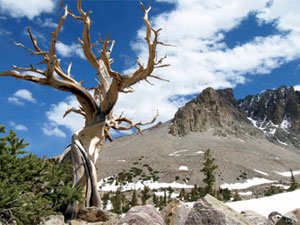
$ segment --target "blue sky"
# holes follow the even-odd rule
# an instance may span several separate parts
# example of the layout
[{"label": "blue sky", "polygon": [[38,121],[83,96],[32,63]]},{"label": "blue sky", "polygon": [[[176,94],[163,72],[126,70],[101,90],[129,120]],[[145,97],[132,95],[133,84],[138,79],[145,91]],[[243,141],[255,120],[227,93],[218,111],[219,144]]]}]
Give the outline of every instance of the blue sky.
[{"label": "blue sky", "polygon": [[[135,92],[131,94],[122,94],[115,108],[114,114],[119,114],[124,111],[124,115],[136,121],[147,121],[152,119],[158,108],[160,115],[159,120],[164,121],[171,119],[177,108],[209,86],[217,89],[224,88],[233,88],[237,99],[272,88],[277,88],[281,85],[294,86],[299,90],[300,58],[300,15],[298,11],[300,2],[295,0],[214,0],[151,0],[150,20],[155,28],[163,27],[160,37],[163,42],[172,44],[177,47],[158,47],[159,56],[169,55],[165,62],[172,64],[170,67],[159,69],[153,73],[171,81],[167,82],[154,80],[155,87],[143,81],[134,86]],[[83,120],[79,115],[71,114],[63,119],[64,111],[77,104],[73,95],[46,87],[8,77],[0,77],[0,105],[0,123],[16,131],[19,137],[23,137],[31,145],[26,149],[41,156],[45,154],[52,156],[60,154],[69,143],[72,133],[83,126]],[[30,40],[26,32],[27,27],[30,27],[41,48],[47,51],[51,33],[55,28],[59,20],[58,11],[62,13],[58,1],[52,0],[15,0],[0,0],[0,72],[10,70],[12,65],[27,67],[38,64],[42,59],[36,56],[29,56],[29,52],[12,44],[10,38],[31,48]],[[112,66],[114,70],[125,73],[131,73],[136,67],[136,60],[139,56],[142,62],[146,62],[147,52],[144,40],[145,32],[142,18],[143,13],[137,0],[82,0],[82,9],[94,11],[90,16],[93,22],[91,30],[91,39],[96,42],[99,32],[103,38],[109,33],[111,38],[116,41],[112,56],[115,60]],[[77,80],[84,80],[83,87],[95,86],[95,71],[89,65],[78,46],[77,38],[81,36],[82,25],[69,16],[58,38],[59,42],[56,47],[57,54],[61,61],[62,67],[66,70],[69,63],[73,63],[71,75]],[[76,0],[63,1],[72,11],[76,13]],[[148,6],[148,0],[143,3]]]}]

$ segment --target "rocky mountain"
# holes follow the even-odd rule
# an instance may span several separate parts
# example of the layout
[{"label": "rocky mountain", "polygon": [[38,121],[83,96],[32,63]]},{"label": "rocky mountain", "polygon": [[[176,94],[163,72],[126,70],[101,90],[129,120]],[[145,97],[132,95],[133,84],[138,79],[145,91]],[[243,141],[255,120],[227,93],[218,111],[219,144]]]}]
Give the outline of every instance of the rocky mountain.
[{"label": "rocky mountain", "polygon": [[295,91],[293,87],[288,88],[282,85],[279,89],[275,90],[268,90],[264,91],[257,95],[253,96],[248,96],[244,99],[238,100],[238,107],[246,113],[248,118],[254,126],[264,132],[264,133],[270,141],[284,145],[292,145],[299,149],[300,149],[300,91]]},{"label": "rocky mountain", "polygon": [[235,100],[231,89],[220,90],[206,89],[198,96],[179,109],[172,120],[164,123],[160,123],[156,126],[143,131],[143,136],[134,134],[118,138],[111,143],[106,143],[97,163],[98,178],[101,179],[118,173],[122,171],[128,171],[135,166],[135,170],[148,170],[151,165],[151,170],[156,171],[162,182],[175,182],[192,184],[200,184],[204,174],[200,173],[203,163],[203,153],[209,148],[219,167],[218,174],[218,184],[227,183],[242,182],[250,178],[261,178],[274,181],[287,180],[290,176],[284,177],[281,172],[287,172],[291,169],[295,171],[300,169],[300,152],[297,144],[300,139],[296,134],[299,127],[299,93],[292,88],[281,87],[277,90],[268,90],[256,96],[249,96],[241,100]]},{"label": "rocky mountain", "polygon": [[207,131],[211,128],[215,128],[215,134],[218,135],[235,134],[236,136],[240,136],[245,133],[249,133],[257,136],[259,133],[251,124],[243,110],[238,107],[238,103],[234,97],[232,89],[217,90],[217,91],[211,88],[207,88],[198,96],[194,99],[190,101],[183,107],[178,109],[172,121],[170,128],[170,133],[173,135],[185,136],[191,132],[202,132]]}]

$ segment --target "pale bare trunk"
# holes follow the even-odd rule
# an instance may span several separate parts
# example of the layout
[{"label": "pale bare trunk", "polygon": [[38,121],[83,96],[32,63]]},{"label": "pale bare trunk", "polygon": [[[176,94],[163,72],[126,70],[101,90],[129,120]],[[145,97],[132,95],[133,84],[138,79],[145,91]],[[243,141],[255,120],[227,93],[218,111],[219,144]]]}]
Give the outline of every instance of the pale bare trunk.
[{"label": "pale bare trunk", "polygon": [[71,203],[67,206],[66,213],[65,213],[68,218],[72,218],[76,217],[78,213],[82,208],[86,207],[95,206],[101,208],[102,206],[99,192],[97,182],[98,184],[96,169],[95,164],[97,160],[99,154],[102,149],[105,140],[104,133],[104,123],[99,123],[94,125],[89,126],[73,134],[72,139],[72,144],[64,152],[61,157],[61,163],[65,163],[70,162],[73,168],[73,180],[74,186],[79,186],[79,185],[83,188],[82,195],[85,196],[85,201],[81,204],[77,202]]}]

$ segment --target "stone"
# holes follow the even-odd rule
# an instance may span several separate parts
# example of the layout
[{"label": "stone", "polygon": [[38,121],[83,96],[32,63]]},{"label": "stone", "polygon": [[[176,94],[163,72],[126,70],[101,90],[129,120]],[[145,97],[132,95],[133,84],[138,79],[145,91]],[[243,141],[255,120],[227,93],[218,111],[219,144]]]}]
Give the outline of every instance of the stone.
[{"label": "stone", "polygon": [[180,225],[184,224],[191,210],[191,208],[182,202],[176,199],[173,199],[161,212],[161,214],[164,219],[165,223],[168,225]]},{"label": "stone", "polygon": [[269,219],[258,213],[250,210],[244,210],[246,211],[242,211],[241,214],[250,220],[256,225],[271,225],[273,224]]},{"label": "stone", "polygon": [[111,213],[109,212],[96,207],[87,207],[80,211],[79,218],[82,220],[89,222],[104,222],[109,220],[111,216]]},{"label": "stone", "polygon": [[64,218],[64,216],[62,215],[49,215],[49,216],[41,218],[40,225],[65,225]]},{"label": "stone", "polygon": [[117,224],[118,225],[165,225],[164,221],[162,217],[158,211],[156,210],[154,206],[150,205],[145,205],[147,206],[138,206],[131,208],[128,212]]},{"label": "stone", "polygon": [[298,224],[297,217],[291,212],[285,214],[274,224],[277,225],[296,225]]},{"label": "stone", "polygon": [[292,211],[292,212],[295,216],[297,220],[297,225],[300,225],[300,209],[298,208]]},{"label": "stone", "polygon": [[[227,89],[215,91],[213,88],[208,88],[203,90],[201,94],[194,99],[186,103],[184,107],[179,108],[174,117],[170,126],[170,133],[175,136],[184,136],[192,132],[204,132],[211,128],[224,130],[226,134],[227,133],[231,135],[240,135],[244,133],[254,133],[255,128],[251,125],[249,120],[248,120],[245,112],[238,107],[237,102],[234,98],[232,89]],[[243,126],[241,126],[242,124],[248,127],[245,129],[241,130]],[[225,129],[226,127],[230,127],[229,129]],[[232,131],[237,130],[234,132]]]},{"label": "stone", "polygon": [[268,216],[269,220],[274,224],[276,224],[276,222],[280,220],[282,216],[281,214],[275,211],[273,212],[271,212]]},{"label": "stone", "polygon": [[256,225],[247,218],[216,199],[210,195],[206,195],[205,197],[197,201],[189,214],[185,224],[186,225],[241,225]]}]

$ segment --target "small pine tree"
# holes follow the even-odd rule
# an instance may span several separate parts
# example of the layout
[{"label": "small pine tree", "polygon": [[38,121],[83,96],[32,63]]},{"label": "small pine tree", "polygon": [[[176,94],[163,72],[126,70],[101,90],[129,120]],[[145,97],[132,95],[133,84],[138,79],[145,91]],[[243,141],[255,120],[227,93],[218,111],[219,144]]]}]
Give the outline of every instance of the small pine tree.
[{"label": "small pine tree", "polygon": [[240,201],[241,199],[241,198],[238,192],[236,190],[235,193],[233,197],[233,201]]},{"label": "small pine tree", "polygon": [[206,194],[215,195],[215,192],[213,188],[215,181],[216,181],[214,173],[218,166],[214,164],[215,159],[211,156],[210,148],[205,152],[204,156],[204,160],[205,160],[203,164],[204,166],[200,171],[204,173],[205,177],[203,180],[203,181],[205,185],[205,192]]},{"label": "small pine tree", "polygon": [[142,205],[146,205],[147,200],[150,198],[151,198],[150,189],[148,186],[144,185],[144,188],[141,192],[141,197]]},{"label": "small pine tree", "polygon": [[108,200],[110,199],[110,195],[109,192],[107,193],[105,193],[102,198],[103,208],[106,209],[107,208]]},{"label": "small pine tree", "polygon": [[132,197],[130,203],[131,207],[137,206],[138,204],[137,194],[135,189],[134,188],[132,195]]},{"label": "small pine tree", "polygon": [[290,169],[291,175],[291,183],[289,189],[288,187],[288,191],[292,191],[296,190],[299,186],[299,185],[294,176],[293,173],[292,169]]},{"label": "small pine tree", "polygon": [[112,213],[113,212],[117,214],[121,214],[122,212],[121,193],[120,189],[117,189],[117,190],[114,196],[110,197],[112,198],[110,199],[113,207]]},{"label": "small pine tree", "polygon": [[[80,188],[73,188],[72,174],[65,173],[71,169],[69,165],[62,166],[55,161],[46,160],[45,158],[39,158],[35,155],[30,154],[26,151],[20,150],[29,144],[23,144],[23,139],[19,140],[16,136],[15,132],[11,130],[9,135],[0,138],[0,223],[9,224],[14,223],[21,224],[38,224],[40,218],[48,215],[59,214],[69,201],[82,201]],[[5,127],[0,125],[0,133],[5,133]]]}]

